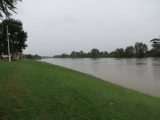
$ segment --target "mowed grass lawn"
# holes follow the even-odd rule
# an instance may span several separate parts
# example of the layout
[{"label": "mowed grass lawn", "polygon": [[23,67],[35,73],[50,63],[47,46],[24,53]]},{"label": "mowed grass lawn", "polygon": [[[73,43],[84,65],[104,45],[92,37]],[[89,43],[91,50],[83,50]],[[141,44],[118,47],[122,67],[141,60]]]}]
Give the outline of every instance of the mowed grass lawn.
[{"label": "mowed grass lawn", "polygon": [[0,62],[0,120],[160,120],[160,99],[143,94],[127,89],[120,87],[104,81],[95,77],[78,72],[58,66],[40,62],[29,60],[25,60],[23,61],[18,61],[10,63],[6,62]]}]

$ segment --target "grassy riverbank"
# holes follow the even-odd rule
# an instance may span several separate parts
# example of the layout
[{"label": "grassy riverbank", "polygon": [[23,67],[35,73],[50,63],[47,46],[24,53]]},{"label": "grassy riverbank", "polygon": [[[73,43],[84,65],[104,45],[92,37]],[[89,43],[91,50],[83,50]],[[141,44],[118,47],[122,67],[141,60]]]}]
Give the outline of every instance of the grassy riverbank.
[{"label": "grassy riverbank", "polygon": [[0,120],[160,120],[160,99],[156,98],[133,91],[114,85],[89,75],[84,74],[57,66],[39,62],[35,61],[26,60],[24,61],[19,61],[11,63],[5,62],[0,62]]}]

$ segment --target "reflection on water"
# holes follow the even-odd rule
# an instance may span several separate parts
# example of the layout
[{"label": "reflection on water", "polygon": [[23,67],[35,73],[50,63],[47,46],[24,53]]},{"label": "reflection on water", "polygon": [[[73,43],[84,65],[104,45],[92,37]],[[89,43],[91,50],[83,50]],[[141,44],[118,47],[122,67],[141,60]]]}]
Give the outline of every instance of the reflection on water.
[{"label": "reflection on water", "polygon": [[111,58],[91,59],[59,59],[55,58],[57,59],[46,59],[42,60],[44,61],[66,67],[76,70],[86,73],[94,75],[103,79],[120,85],[126,87],[134,89],[143,92],[160,97],[160,59],[158,58],[137,59],[117,59]]}]

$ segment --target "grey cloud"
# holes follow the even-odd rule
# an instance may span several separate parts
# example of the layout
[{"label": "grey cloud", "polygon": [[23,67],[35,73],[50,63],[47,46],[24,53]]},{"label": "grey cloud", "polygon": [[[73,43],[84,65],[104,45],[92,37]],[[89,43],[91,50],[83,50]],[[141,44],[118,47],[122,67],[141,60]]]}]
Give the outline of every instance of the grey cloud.
[{"label": "grey cloud", "polygon": [[78,18],[77,18],[73,16],[68,15],[64,15],[62,16],[52,17],[52,18],[48,20],[48,24],[68,24],[66,23],[71,24],[78,22],[79,21]]}]

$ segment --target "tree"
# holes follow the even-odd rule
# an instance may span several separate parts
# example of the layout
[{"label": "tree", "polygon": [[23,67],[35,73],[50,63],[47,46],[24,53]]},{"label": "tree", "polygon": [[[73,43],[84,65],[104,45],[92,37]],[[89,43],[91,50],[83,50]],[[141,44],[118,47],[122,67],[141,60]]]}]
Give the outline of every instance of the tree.
[{"label": "tree", "polygon": [[80,53],[80,57],[83,58],[87,55],[81,50]]},{"label": "tree", "polygon": [[0,18],[3,18],[5,14],[6,17],[8,17],[12,15],[12,12],[15,12],[17,2],[19,1],[23,1],[21,0],[0,0]]},{"label": "tree", "polygon": [[2,28],[2,31],[0,37],[1,38],[0,41],[1,50],[0,54],[3,55],[1,54],[6,55],[8,55],[8,51],[7,50],[8,46],[7,37],[6,39],[7,35],[6,26],[8,26],[10,35],[9,34],[10,42],[10,50],[12,58],[15,58],[16,57],[18,53],[20,53],[27,47],[26,42],[27,38],[27,34],[23,29],[23,25],[21,21],[13,19],[7,19],[1,22],[3,23],[0,23],[0,28]]},{"label": "tree", "polygon": [[122,48],[117,48],[114,53],[115,55],[115,57],[120,58],[124,57],[124,49]]},{"label": "tree", "polygon": [[126,48],[124,54],[125,57],[130,58],[134,57],[134,47],[132,46],[130,46]]},{"label": "tree", "polygon": [[147,52],[148,48],[146,44],[143,44],[142,42],[139,42],[135,43],[135,48],[134,46],[136,57],[143,58],[144,57],[146,52]]},{"label": "tree", "polygon": [[92,49],[91,52],[91,57],[94,58],[95,58],[99,57],[100,51],[97,49]]},{"label": "tree", "polygon": [[151,51],[153,56],[156,57],[160,56],[160,38],[155,38],[150,41],[152,44],[153,49]]},{"label": "tree", "polygon": [[72,51],[70,55],[71,57],[72,58],[76,58],[76,51]]}]

